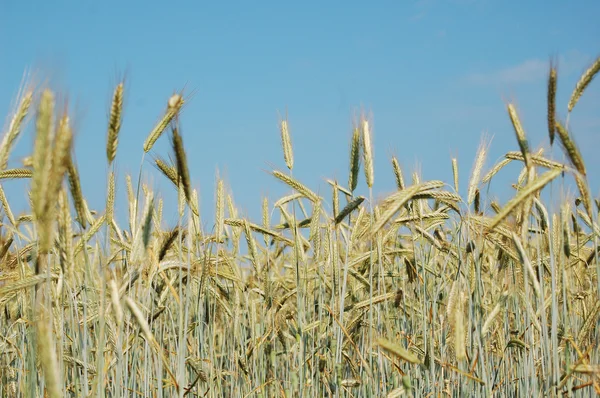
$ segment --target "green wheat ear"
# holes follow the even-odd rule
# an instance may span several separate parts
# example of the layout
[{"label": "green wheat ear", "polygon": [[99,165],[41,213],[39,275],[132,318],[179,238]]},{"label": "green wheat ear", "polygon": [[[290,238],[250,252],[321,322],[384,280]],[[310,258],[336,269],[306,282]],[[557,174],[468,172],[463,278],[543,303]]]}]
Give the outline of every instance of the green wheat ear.
[{"label": "green wheat ear", "polygon": [[109,164],[112,163],[116,155],[118,143],[118,136],[121,126],[121,118],[123,107],[124,82],[122,82],[117,85],[114,91],[110,114],[109,118],[108,133],[106,154]]}]

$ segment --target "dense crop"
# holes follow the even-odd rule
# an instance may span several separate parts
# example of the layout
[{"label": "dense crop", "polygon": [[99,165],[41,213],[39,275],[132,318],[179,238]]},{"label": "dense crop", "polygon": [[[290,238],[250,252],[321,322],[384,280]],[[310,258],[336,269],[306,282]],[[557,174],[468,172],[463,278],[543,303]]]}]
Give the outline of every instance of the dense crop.
[{"label": "dense crop", "polygon": [[[221,179],[217,179],[213,228],[203,230],[186,156],[185,134],[178,125],[187,97],[175,93],[143,145],[142,157],[153,151],[153,163],[178,193],[178,224],[164,230],[162,198],[143,182],[127,176],[129,216],[125,229],[115,217],[115,170],[125,85],[116,85],[107,128],[108,185],[105,209],[90,209],[80,187],[80,176],[73,156],[71,123],[68,113],[57,104],[57,94],[44,88],[25,87],[4,134],[0,150],[0,183],[13,179],[30,179],[30,213],[16,217],[0,184],[0,201],[3,212],[0,240],[0,396],[132,396],[283,397],[306,396],[545,396],[569,393],[579,397],[600,394],[600,282],[598,200],[590,195],[585,164],[569,130],[569,114],[600,67],[600,58],[583,74],[570,99],[566,120],[562,121],[555,104],[557,73],[552,64],[548,78],[548,131],[551,141],[560,144],[567,162],[550,159],[542,150],[532,151],[514,104],[506,107],[519,146],[489,171],[483,170],[488,148],[483,142],[476,156],[465,199],[458,195],[458,161],[452,160],[454,182],[424,181],[415,173],[406,179],[396,157],[391,159],[398,190],[375,203],[371,120],[364,115],[354,122],[349,154],[348,183],[330,180],[331,197],[323,197],[294,177],[293,134],[287,119],[280,121],[285,170],[272,170],[274,180],[289,187],[289,194],[271,203],[264,198],[261,221],[242,218]],[[513,197],[503,204],[490,200],[488,183],[509,163],[521,165]],[[35,134],[32,154],[21,168],[7,169],[11,146],[30,120]],[[564,199],[557,212],[550,212],[541,195],[551,184],[556,190],[570,180],[577,188],[577,195]],[[160,136],[169,136],[172,152],[162,157],[151,149]],[[369,191],[368,197],[356,195],[357,180],[364,177]]]}]

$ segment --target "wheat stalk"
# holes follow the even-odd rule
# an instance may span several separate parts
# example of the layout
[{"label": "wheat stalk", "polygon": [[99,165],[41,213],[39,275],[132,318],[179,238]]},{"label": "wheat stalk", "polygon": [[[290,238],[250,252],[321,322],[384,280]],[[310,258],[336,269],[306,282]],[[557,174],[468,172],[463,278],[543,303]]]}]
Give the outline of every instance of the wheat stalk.
[{"label": "wheat stalk", "polygon": [[541,294],[541,287],[535,272],[527,255],[517,234],[513,232],[512,237],[514,243],[517,250],[517,253],[525,271],[527,272],[532,282],[537,299]]},{"label": "wheat stalk", "polygon": [[454,309],[453,327],[454,333],[454,345],[456,358],[460,361],[464,360],[467,357],[465,339],[466,341],[466,328],[464,318],[463,304],[466,299],[464,290],[458,293],[457,305],[456,303],[457,308]]},{"label": "wheat stalk", "polygon": [[58,360],[52,330],[52,324],[49,311],[44,303],[39,300],[37,310],[38,318],[36,325],[38,336],[38,350],[40,357],[40,363],[44,373],[44,377],[49,398],[60,398],[64,396],[62,390],[62,383],[59,371]]}]

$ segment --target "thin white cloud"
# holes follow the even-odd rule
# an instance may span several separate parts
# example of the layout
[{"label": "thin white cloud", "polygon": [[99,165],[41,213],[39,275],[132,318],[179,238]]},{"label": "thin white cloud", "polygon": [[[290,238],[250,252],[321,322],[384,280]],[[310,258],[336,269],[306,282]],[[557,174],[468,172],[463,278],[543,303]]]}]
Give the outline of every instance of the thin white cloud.
[{"label": "thin white cloud", "polygon": [[[491,71],[472,73],[466,76],[466,81],[475,84],[485,85],[506,84],[519,84],[535,82],[546,79],[548,71],[550,58],[545,59],[533,58],[524,61],[519,64]],[[558,57],[558,69],[563,75],[581,71],[589,60],[590,58],[574,50],[567,55]]]},{"label": "thin white cloud", "polygon": [[548,61],[545,62],[538,59],[530,59],[518,65],[505,68],[489,72],[479,73],[474,73],[468,76],[467,75],[467,80],[476,84],[495,84],[499,83],[506,84],[531,82],[537,80],[547,72],[548,66]]}]

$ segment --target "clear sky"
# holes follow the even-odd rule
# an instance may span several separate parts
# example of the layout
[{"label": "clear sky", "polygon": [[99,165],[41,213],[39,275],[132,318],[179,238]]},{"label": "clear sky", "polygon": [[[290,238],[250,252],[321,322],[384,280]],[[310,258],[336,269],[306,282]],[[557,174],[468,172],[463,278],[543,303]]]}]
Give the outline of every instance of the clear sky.
[{"label": "clear sky", "polygon": [[[26,68],[39,76],[51,78],[52,85],[69,94],[77,127],[76,155],[83,181],[83,191],[93,208],[103,209],[106,186],[106,128],[110,97],[118,76],[127,75],[126,103],[117,157],[119,176],[118,213],[126,215],[125,173],[137,178],[146,136],[163,113],[170,95],[184,88],[195,93],[185,107],[181,121],[193,185],[199,190],[205,222],[212,217],[215,172],[223,175],[242,213],[259,218],[262,195],[268,195],[272,201],[289,190],[265,172],[273,166],[284,170],[277,116],[288,111],[295,158],[294,176],[329,198],[331,192],[324,178],[336,178],[345,185],[348,178],[348,149],[353,111],[361,107],[373,113],[376,193],[384,194],[395,190],[390,155],[397,154],[409,182],[412,170],[420,170],[423,179],[452,180],[451,157],[458,157],[461,179],[461,194],[465,192],[477,148],[484,133],[493,139],[485,171],[509,151],[519,149],[505,107],[506,100],[515,100],[532,147],[548,146],[545,108],[547,67],[551,57],[559,58],[558,117],[565,119],[567,102],[579,76],[600,53],[600,1],[512,1],[469,0],[284,2],[120,1],[34,1],[0,0],[0,114],[8,114]],[[593,81],[570,117],[573,133],[587,164],[594,197],[599,194],[600,160],[600,81]],[[173,186],[153,168],[150,155],[144,161],[145,178],[166,197],[165,218],[171,224],[177,212]],[[19,167],[21,158],[31,152],[31,122],[12,155],[10,167]],[[25,186],[13,181],[3,181],[13,207],[26,204]],[[518,168],[505,171],[493,188],[496,196],[511,195],[510,182],[517,180]],[[168,135],[162,137],[152,151],[165,157],[171,152]],[[358,193],[366,193],[362,173]],[[556,146],[553,156],[563,158]]]}]

